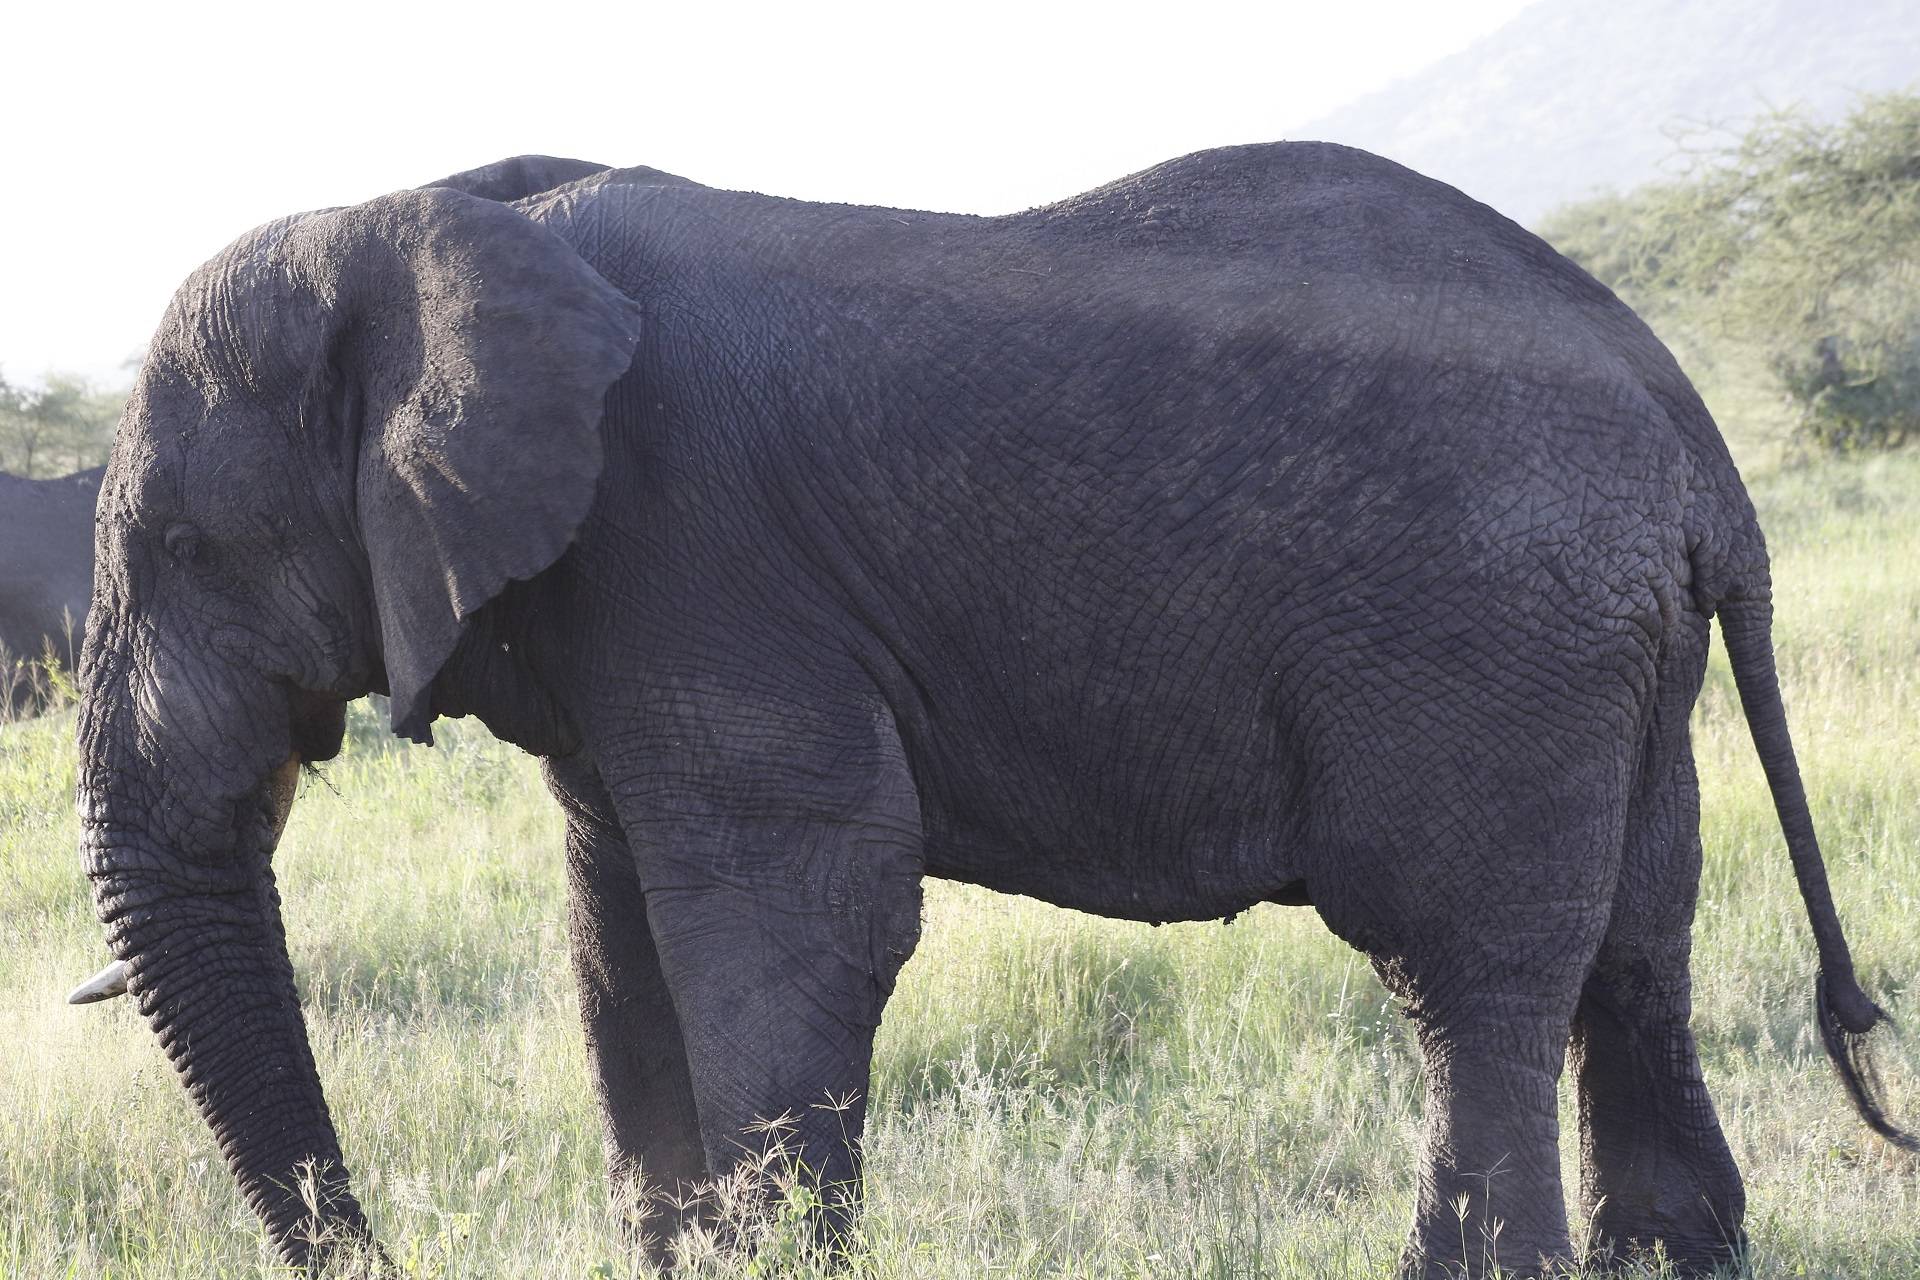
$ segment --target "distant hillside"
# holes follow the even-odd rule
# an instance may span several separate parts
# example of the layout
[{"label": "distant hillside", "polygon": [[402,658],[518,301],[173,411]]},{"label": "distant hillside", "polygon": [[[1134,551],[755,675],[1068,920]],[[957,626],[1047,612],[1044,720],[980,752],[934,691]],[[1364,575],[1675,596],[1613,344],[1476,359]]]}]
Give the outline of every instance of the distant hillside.
[{"label": "distant hillside", "polygon": [[1674,170],[1674,129],[1708,125],[1738,130],[1769,107],[1803,106],[1822,119],[1841,115],[1859,93],[1920,87],[1920,0],[1540,0],[1502,28],[1455,55],[1294,132],[1293,136],[1342,142],[1375,151],[1448,182],[1526,224],[1559,204],[1605,189],[1625,189]]}]

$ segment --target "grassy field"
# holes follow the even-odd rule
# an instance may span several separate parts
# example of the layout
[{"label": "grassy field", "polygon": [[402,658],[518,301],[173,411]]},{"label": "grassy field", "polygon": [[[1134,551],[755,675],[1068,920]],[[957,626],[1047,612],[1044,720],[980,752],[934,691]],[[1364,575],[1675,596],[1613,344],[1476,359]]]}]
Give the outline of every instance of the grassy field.
[{"label": "grassy field", "polygon": [[[930,884],[924,940],[888,1012],[878,1051],[861,1272],[876,1277],[1375,1277],[1389,1273],[1407,1222],[1421,1097],[1416,1053],[1368,968],[1303,909],[1261,908],[1232,923],[1147,929],[952,885]],[[432,750],[384,745],[363,721],[348,753],[305,786],[278,863],[319,1062],[365,1202],[405,1274],[435,1277],[613,1277],[634,1274],[602,1192],[601,1157],[564,947],[558,820],[529,761],[462,724]],[[71,713],[0,730],[0,1277],[167,1277],[273,1275],[260,1234],[154,1042],[127,1002],[70,1009],[63,993],[105,959],[73,851]],[[1756,1276],[1907,1280],[1920,1274],[1920,1169],[1857,1124],[1818,1049],[1807,1008],[1813,946],[1724,663],[1717,659],[1697,718],[1708,856],[1697,935],[1698,1021],[1711,1086],[1748,1183]],[[1867,982],[1908,1025],[1920,1012],[1920,455],[1761,475],[1753,485],[1776,551],[1784,686],[1840,903]],[[1896,1114],[1920,1121],[1920,1040],[1911,1032],[1883,1049]],[[755,1261],[706,1257],[702,1276],[775,1273],[778,1239]]]}]

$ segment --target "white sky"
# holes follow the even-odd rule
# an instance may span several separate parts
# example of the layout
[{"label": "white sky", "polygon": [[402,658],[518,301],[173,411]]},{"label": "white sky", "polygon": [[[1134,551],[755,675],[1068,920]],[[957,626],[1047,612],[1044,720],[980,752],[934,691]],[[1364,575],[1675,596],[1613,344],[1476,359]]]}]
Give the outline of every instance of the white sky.
[{"label": "white sky", "polygon": [[652,165],[705,183],[801,197],[960,211],[999,212],[1045,203],[1199,147],[1284,137],[1317,116],[1463,47],[1513,17],[1529,0],[1286,0],[1047,6],[1038,2],[725,5],[688,0],[663,5],[537,0],[416,5],[317,0],[118,5],[55,0],[12,7],[0,66],[0,121],[8,154],[0,200],[0,373],[25,382],[56,368],[120,382],[119,364],[143,345],[173,289],[193,267],[250,227],[294,210],[349,203],[523,152]]}]

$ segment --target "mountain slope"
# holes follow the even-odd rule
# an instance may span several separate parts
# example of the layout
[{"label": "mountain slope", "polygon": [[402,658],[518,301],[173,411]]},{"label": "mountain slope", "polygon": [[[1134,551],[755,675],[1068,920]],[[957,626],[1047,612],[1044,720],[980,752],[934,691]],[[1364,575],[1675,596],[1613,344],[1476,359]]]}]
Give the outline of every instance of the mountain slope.
[{"label": "mountain slope", "polygon": [[1302,128],[1294,136],[1343,142],[1378,152],[1459,187],[1522,222],[1533,222],[1554,206],[1606,189],[1623,189],[1677,170],[1675,131],[1739,128],[1770,108],[1800,105],[1822,119],[1840,115],[1862,93],[1920,87],[1920,0],[1540,0],[1497,31],[1459,53]]}]

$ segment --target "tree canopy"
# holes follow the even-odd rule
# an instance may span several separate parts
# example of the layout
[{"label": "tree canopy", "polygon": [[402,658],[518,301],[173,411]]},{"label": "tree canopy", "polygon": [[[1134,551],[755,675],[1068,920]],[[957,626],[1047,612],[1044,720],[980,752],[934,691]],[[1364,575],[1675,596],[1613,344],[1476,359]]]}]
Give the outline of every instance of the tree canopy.
[{"label": "tree canopy", "polygon": [[1796,430],[1804,442],[1829,448],[1889,447],[1920,438],[1920,93],[1868,97],[1842,121],[1822,124],[1790,112],[1774,113],[1733,143],[1696,151],[1689,176],[1566,207],[1547,219],[1541,234],[1610,286],[1666,336],[1690,335],[1706,347],[1739,347],[1756,354],[1794,410]]},{"label": "tree canopy", "polygon": [[0,374],[0,471],[37,478],[58,476],[104,463],[126,398],[125,390],[100,390],[86,380],[72,374],[52,374],[38,389],[15,385]]}]

